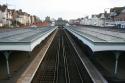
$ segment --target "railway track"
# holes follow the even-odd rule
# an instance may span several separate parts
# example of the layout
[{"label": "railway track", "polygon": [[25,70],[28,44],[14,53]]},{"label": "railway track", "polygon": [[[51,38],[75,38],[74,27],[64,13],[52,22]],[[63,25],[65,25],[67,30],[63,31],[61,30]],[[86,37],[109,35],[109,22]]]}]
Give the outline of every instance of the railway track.
[{"label": "railway track", "polygon": [[[60,28],[57,33],[48,51],[43,60],[34,77],[32,80],[32,83],[95,83],[97,82],[93,82],[91,78],[88,73],[88,72],[85,68],[83,63],[80,58],[79,58],[77,53],[75,49],[73,47],[71,43],[71,39],[69,42],[69,39],[64,29]],[[102,83],[104,82],[99,82]]]}]

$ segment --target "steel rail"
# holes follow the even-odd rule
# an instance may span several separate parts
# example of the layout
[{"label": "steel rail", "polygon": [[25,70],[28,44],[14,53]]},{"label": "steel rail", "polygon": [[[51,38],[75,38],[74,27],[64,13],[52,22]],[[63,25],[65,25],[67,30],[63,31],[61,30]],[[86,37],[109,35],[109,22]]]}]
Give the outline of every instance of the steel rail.
[{"label": "steel rail", "polygon": [[59,41],[58,46],[59,50],[58,48],[57,55],[58,60],[57,63],[57,72],[56,70],[57,74],[56,79],[56,83],[58,83],[58,74],[59,62],[59,58],[60,46],[60,38],[57,40]]},{"label": "steel rail", "polygon": [[[68,42],[70,42],[67,40],[67,43],[66,43],[68,48],[70,49],[70,51],[72,51],[72,53],[73,55],[71,55],[73,57],[73,60],[76,66],[76,67],[79,74],[79,76],[82,82],[83,83],[83,80],[79,70],[78,70],[78,66],[76,62],[75,59],[74,60],[75,52],[73,50],[70,49],[71,47]],[[66,38],[67,39],[67,38]]]},{"label": "steel rail", "polygon": [[70,83],[70,80],[68,68],[67,58],[66,55],[67,57],[65,49],[66,49],[65,41],[66,43],[65,38],[65,36],[63,34],[62,38],[63,48],[62,46],[63,50],[63,54],[65,67],[65,73],[66,79],[66,83]]},{"label": "steel rail", "polygon": [[[93,82],[94,83],[109,83],[107,81],[97,69],[88,59],[84,54],[84,56],[82,55],[81,57],[82,52],[79,48],[78,50],[78,46],[77,48],[76,45],[69,35],[66,31],[64,31],[67,36],[67,37],[69,40],[72,46],[76,52],[78,56],[82,62],[84,66],[87,71],[87,73],[88,73],[90,77]],[[91,68],[91,69],[90,70],[90,68]]]}]

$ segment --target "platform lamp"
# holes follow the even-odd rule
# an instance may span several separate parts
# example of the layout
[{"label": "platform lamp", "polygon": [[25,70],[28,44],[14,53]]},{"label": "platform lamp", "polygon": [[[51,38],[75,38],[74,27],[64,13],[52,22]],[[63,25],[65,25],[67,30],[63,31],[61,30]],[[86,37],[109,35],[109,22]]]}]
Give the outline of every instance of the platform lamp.
[{"label": "platform lamp", "polygon": [[105,28],[106,18],[105,13],[107,9],[111,9],[109,8],[105,8],[104,11],[104,26]]},{"label": "platform lamp", "polygon": [[[13,6],[16,11],[16,5],[10,4],[7,3],[7,0],[6,0],[6,4],[7,8],[9,6]],[[8,8],[6,10],[6,23],[7,25],[7,20],[9,20],[8,17]],[[16,25],[17,27],[17,23],[16,21]]]}]

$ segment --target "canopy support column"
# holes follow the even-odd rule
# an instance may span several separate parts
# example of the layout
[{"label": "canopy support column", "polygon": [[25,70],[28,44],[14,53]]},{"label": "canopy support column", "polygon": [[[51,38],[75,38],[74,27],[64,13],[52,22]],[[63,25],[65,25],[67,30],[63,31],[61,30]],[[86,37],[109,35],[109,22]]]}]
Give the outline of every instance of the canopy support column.
[{"label": "canopy support column", "polygon": [[115,64],[114,75],[116,76],[118,72],[118,61],[120,54],[120,52],[115,52]]},{"label": "canopy support column", "polygon": [[3,52],[3,53],[6,59],[6,66],[7,70],[8,78],[11,77],[9,64],[9,60],[8,62],[10,53],[9,51],[7,51]]}]

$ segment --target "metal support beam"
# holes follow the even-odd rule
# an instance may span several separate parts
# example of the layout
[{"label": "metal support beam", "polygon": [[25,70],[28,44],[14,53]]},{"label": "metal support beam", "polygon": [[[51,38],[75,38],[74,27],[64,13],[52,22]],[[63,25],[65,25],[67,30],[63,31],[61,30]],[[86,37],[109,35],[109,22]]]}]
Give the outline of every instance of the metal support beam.
[{"label": "metal support beam", "polygon": [[9,65],[9,61],[8,61],[10,53],[11,52],[6,51],[4,52],[3,53],[6,59],[6,65],[8,77],[11,77]]},{"label": "metal support beam", "polygon": [[118,61],[120,54],[120,52],[115,52],[115,67],[114,72],[115,78],[118,72]]}]

